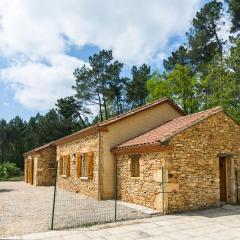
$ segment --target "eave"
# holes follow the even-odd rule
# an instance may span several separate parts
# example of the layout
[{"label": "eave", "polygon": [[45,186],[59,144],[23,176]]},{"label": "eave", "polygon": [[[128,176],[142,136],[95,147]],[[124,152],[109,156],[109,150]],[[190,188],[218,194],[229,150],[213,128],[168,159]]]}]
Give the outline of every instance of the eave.
[{"label": "eave", "polygon": [[163,151],[172,150],[173,148],[172,146],[160,144],[161,143],[156,143],[158,144],[153,144],[139,145],[127,147],[121,148],[113,148],[112,147],[111,152],[116,155],[133,154],[142,153],[147,153]]}]

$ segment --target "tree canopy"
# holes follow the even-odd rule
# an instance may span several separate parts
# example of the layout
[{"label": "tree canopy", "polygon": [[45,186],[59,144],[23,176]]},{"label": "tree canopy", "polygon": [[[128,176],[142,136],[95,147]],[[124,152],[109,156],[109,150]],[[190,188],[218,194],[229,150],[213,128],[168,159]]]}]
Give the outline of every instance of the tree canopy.
[{"label": "tree canopy", "polygon": [[[7,162],[16,163],[21,169],[23,165],[23,153],[48,142],[52,141],[99,122],[165,96],[169,96],[179,104],[185,112],[192,113],[220,105],[231,117],[240,123],[240,0],[227,0],[223,2],[212,0],[204,5],[196,14],[192,21],[191,27],[186,33],[186,41],[170,54],[163,62],[163,69],[151,71],[151,67],[144,63],[139,66],[130,66],[131,72],[124,75],[124,63],[114,58],[112,50],[102,50],[89,57],[87,64],[74,70],[73,77],[75,81],[73,88],[73,96],[68,96],[57,100],[55,107],[49,110],[45,115],[37,114],[26,121],[17,116],[8,122],[3,119],[0,120],[0,163]],[[229,33],[224,30],[226,20],[231,24]],[[228,36],[228,42],[222,35],[223,30]]]}]

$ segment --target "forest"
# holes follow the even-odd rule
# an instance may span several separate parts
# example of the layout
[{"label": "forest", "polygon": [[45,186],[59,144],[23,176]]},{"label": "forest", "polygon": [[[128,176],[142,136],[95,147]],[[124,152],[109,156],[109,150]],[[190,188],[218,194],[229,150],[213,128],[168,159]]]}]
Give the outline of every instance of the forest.
[{"label": "forest", "polygon": [[62,137],[104,120],[165,96],[169,97],[178,103],[185,112],[192,113],[217,106],[222,106],[227,113],[240,124],[240,0],[218,1],[214,0],[205,4],[196,14],[191,23],[191,27],[186,33],[185,42],[158,66],[164,65],[156,71],[146,64],[131,67],[131,73],[127,76],[123,76],[124,63],[114,58],[114,53],[110,50],[102,50],[88,58],[89,64],[73,70],[73,77],[76,83],[72,87],[75,94],[64,98],[58,99],[54,107],[49,110],[45,115],[37,114],[27,121],[18,116],[9,121],[0,119],[0,164],[6,162],[15,163],[18,167],[23,168],[23,153],[34,148]]}]

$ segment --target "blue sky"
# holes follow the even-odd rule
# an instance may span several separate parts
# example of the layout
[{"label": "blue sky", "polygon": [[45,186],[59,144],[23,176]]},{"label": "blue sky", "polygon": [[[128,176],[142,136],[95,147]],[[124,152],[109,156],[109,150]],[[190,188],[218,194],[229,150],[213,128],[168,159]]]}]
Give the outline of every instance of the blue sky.
[{"label": "blue sky", "polygon": [[54,107],[56,99],[73,94],[71,87],[74,83],[72,73],[76,67],[80,67],[87,61],[88,57],[102,49],[112,49],[115,57],[125,64],[124,74],[128,74],[130,68],[133,64],[139,65],[145,62],[155,69],[161,68],[163,60],[185,40],[185,33],[189,27],[190,23],[196,12],[207,1],[195,0],[175,0],[167,1],[161,0],[143,1],[134,0],[130,1],[124,0],[114,2],[110,0],[101,1],[57,0],[48,1],[44,0],[11,0],[1,0],[0,5],[0,111],[0,117],[9,120],[17,115],[27,120],[31,116],[39,112],[43,114],[50,108]]}]

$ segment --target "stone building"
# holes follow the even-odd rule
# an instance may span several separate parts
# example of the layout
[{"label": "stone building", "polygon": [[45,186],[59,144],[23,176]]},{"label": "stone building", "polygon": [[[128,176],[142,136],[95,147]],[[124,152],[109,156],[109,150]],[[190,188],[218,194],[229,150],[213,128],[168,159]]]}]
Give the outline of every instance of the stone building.
[{"label": "stone building", "polygon": [[83,194],[98,200],[113,199],[117,190],[119,200],[142,205],[167,213],[218,206],[222,203],[236,203],[240,197],[240,126],[235,122],[219,107],[187,116],[171,99],[163,98],[150,104],[138,108],[77,132],[29,152],[25,154],[25,181],[40,185],[48,185],[52,182],[53,170],[48,166],[53,165],[56,158],[58,166],[58,174],[57,183],[58,187],[70,191]]},{"label": "stone building", "polygon": [[56,147],[53,143],[49,143],[38,148],[32,150],[24,154],[24,167],[24,176],[25,182],[36,186],[48,186],[53,185],[54,175],[55,173],[54,168],[55,170],[56,154]]},{"label": "stone building", "polygon": [[135,203],[159,210],[161,212],[168,213],[219,206],[222,203],[235,203],[240,200],[240,126],[229,117],[221,108],[217,107],[206,111],[190,115],[179,117],[160,125],[159,126],[120,145],[111,150],[116,155],[117,169],[118,198],[124,201]]},{"label": "stone building", "polygon": [[111,148],[122,143],[174,118],[186,115],[174,102],[167,98],[163,98],[159,100],[147,105],[138,108],[90,127],[58,140],[54,144],[56,144],[58,165],[59,170],[57,183],[60,187],[71,191],[84,193],[86,195],[99,199],[112,199],[115,195],[115,165],[114,156],[111,152]]}]

